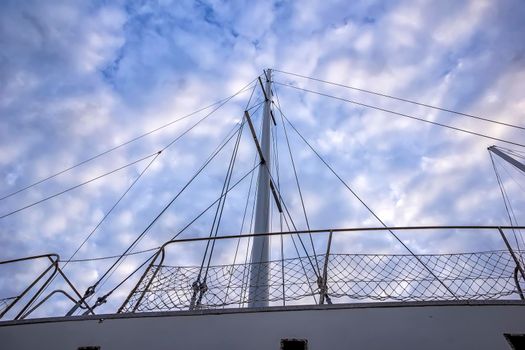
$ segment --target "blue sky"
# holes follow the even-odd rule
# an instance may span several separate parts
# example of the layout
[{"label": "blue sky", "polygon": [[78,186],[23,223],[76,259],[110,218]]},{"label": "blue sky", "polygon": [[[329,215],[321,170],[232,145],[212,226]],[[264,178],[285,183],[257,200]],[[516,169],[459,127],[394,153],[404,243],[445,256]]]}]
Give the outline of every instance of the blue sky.
[{"label": "blue sky", "polygon": [[[521,126],[525,125],[522,83],[525,77],[525,7],[519,0],[475,1],[303,1],[299,2],[183,1],[3,1],[0,5],[0,192],[5,195],[150,130],[235,93],[269,67],[407,98]],[[508,224],[499,190],[486,148],[496,142],[301,92],[278,84],[276,88],[285,114],[388,225],[476,224],[477,225]],[[77,255],[81,258],[118,254],[137,236],[182,186],[226,134],[240,120],[250,92],[244,92],[163,153]],[[146,165],[143,161],[118,173],[0,220],[0,260],[52,251],[67,259]],[[312,228],[379,225],[289,130]],[[199,119],[200,113],[54,179],[0,202],[0,215],[157,151]],[[391,101],[275,72],[275,81],[360,101],[517,142],[523,142],[525,133],[518,130]],[[170,237],[219,194],[230,148],[163,216],[137,249],[155,247]],[[405,237],[417,252],[500,248],[495,237],[453,237],[449,234]],[[238,233],[248,183],[243,183],[228,202],[220,233]],[[357,251],[400,251],[390,237],[377,238],[362,234],[346,239],[340,246]],[[281,147],[283,190],[298,227],[305,228],[302,211],[289,166],[285,165],[286,149]],[[99,276],[108,265],[108,261],[70,265],[65,270],[82,291]],[[520,173],[508,167],[501,171],[519,221],[525,209]],[[250,168],[256,151],[245,129],[236,176]],[[142,257],[128,258],[107,284],[111,286],[141,262]],[[178,250],[178,263],[195,263],[202,252],[199,248]],[[204,216],[185,237],[209,234],[211,216]],[[0,289],[7,296],[24,284],[26,276],[18,273],[14,285],[2,279]],[[232,246],[221,247],[216,261],[231,261]],[[56,302],[56,311],[68,304]]]}]

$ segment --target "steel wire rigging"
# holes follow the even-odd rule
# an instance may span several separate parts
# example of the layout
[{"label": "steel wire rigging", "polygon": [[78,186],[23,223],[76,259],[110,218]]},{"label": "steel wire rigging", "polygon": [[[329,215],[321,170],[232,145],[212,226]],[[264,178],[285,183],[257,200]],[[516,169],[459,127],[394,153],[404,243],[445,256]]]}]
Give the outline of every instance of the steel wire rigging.
[{"label": "steel wire rigging", "polygon": [[140,158],[110,171],[97,176],[83,182],[56,193],[45,197],[41,199],[11,211],[4,214],[0,215],[0,219],[2,219],[32,207],[69,192],[83,186],[110,175],[139,163],[150,158],[154,157],[154,160],[159,155],[161,151],[156,152]]},{"label": "steel wire rigging", "polygon": [[216,106],[218,106],[203,117],[197,124],[199,123],[214,113],[238,95],[248,90],[253,83],[258,79],[254,78],[253,80],[241,89],[230,96],[219,100],[209,105],[164,124],[138,136],[132,138],[82,161],[55,173],[39,180],[19,189],[0,197],[0,201],[6,199],[56,177],[83,165],[123,147],[170,126],[176,123],[191,117],[201,112]]},{"label": "steel wire rigging", "polygon": [[[519,226],[519,223],[516,217],[512,203],[510,198],[508,194],[501,176],[498,170],[495,159],[493,154],[489,147],[488,151],[493,169],[496,176],[497,181],[502,197],[506,214],[509,220],[511,226]],[[512,231],[515,243],[518,251],[522,250],[520,249],[520,241],[523,246],[525,246],[524,238],[521,230],[519,229],[517,230],[519,234],[520,240],[518,240],[518,236],[516,233],[516,229],[513,228]],[[523,258],[524,257],[520,256],[522,261],[523,265]],[[503,166],[501,167],[507,171],[505,167]]]},{"label": "steel wire rigging", "polygon": [[482,117],[471,114],[466,113],[457,111],[451,109],[432,105],[412,100],[378,92],[367,89],[360,88],[352,86],[334,82],[299,74],[275,69],[275,71],[285,74],[323,83],[345,88],[390,99],[415,105],[424,107],[449,113],[461,116],[501,125],[522,130],[525,130],[525,127]]},{"label": "steel wire rigging", "polygon": [[278,82],[276,80],[275,84],[310,93],[338,100],[359,106],[384,112],[390,114],[423,122],[457,131],[476,136],[517,146],[521,147],[525,147],[525,144],[520,143],[503,139],[457,127],[438,122],[433,121],[414,116],[406,113],[397,112],[390,109],[384,108],[370,104],[363,103],[358,101],[335,96],[317,91],[299,87],[290,84]]},{"label": "steel wire rigging", "polygon": [[[480,295],[491,297],[504,297],[517,292],[511,278],[517,279],[516,270],[511,274],[512,256],[491,250],[485,255],[479,253],[462,262],[449,254],[446,261],[435,255],[417,255],[378,216],[336,171],[283,113],[277,90],[271,91],[268,97],[258,77],[233,95],[123,143],[66,169],[2,197],[0,201],[44,182],[204,110],[217,107],[156,152],[122,167],[0,217],[0,219],[50,199],[114,172],[142,161],[153,158],[134,180],[69,258],[62,261],[66,267],[69,263],[116,259],[95,282],[88,288],[76,308],[71,309],[69,314],[76,312],[80,304],[90,300],[111,278],[128,256],[154,252],[114,287],[96,300],[93,309],[105,303],[108,297],[138,272],[148,266],[119,311],[148,311],[164,309],[152,298],[143,299],[145,293],[155,284],[171,289],[179,299],[164,295],[160,297],[163,303],[176,310],[182,305],[191,309],[206,306],[222,307],[235,304],[242,305],[250,304],[251,299],[246,297],[250,240],[258,235],[248,235],[244,265],[236,263],[248,209],[253,180],[254,171],[262,166],[268,174],[274,195],[275,205],[279,210],[280,231],[285,224],[289,231],[293,228],[294,234],[289,234],[298,257],[285,259],[283,234],[281,235],[280,260],[267,262],[273,272],[271,300],[299,300],[307,296],[316,299],[317,293],[312,286],[310,276],[315,275],[320,292],[323,284],[330,289],[330,296],[335,298],[350,297],[358,300],[367,297],[377,300],[420,300],[415,297],[404,295],[411,288],[404,286],[400,297],[396,297],[394,291],[384,289],[385,283],[394,283],[389,287],[393,290],[406,283],[425,296],[421,300],[431,300],[435,297],[449,299],[476,298]],[[123,252],[119,255],[80,259],[73,259],[109,215],[161,154],[234,97],[251,89],[251,93],[242,120],[229,132],[195,173]],[[410,254],[396,256],[359,254],[340,256],[330,262],[324,260],[327,256],[317,254],[297,169],[287,129],[287,124],[307,147],[339,181],[396,240]],[[215,210],[201,264],[186,271],[180,267],[165,266],[162,259],[156,266],[157,257],[164,253],[165,245],[139,251],[133,251],[155,224],[189,186],[225,148],[235,138],[234,145],[219,197],[173,236],[167,243],[176,239],[199,218],[211,209]],[[262,157],[258,163],[255,155],[253,167],[236,181],[232,181],[245,123],[251,123],[248,112],[255,109],[254,116],[260,106],[267,101],[280,112],[280,122],[291,165],[291,169],[307,230],[299,231],[282,195],[279,172],[278,137],[272,133],[273,152],[277,161],[275,165],[276,179]],[[228,194],[251,174],[250,182],[234,256],[233,263],[223,266],[211,266],[216,241],[222,238],[219,233]],[[377,278],[366,282],[373,285],[373,291],[364,297],[366,286],[357,286],[355,290],[349,287],[350,281],[361,276],[346,275],[342,280],[332,280],[328,286],[323,279],[320,264],[344,271],[350,267],[360,266],[367,261],[371,266],[371,270]],[[283,83],[273,82],[279,85],[335,99],[399,116],[417,120],[477,136],[524,147],[525,145],[383,108]],[[524,127],[518,126],[376,92],[285,72],[279,72],[338,86],[462,116],[524,130]],[[486,290],[474,283],[464,288],[459,286],[459,279],[501,279],[500,291]],[[468,269],[455,270],[460,263],[473,265],[480,259],[486,259],[487,276],[465,276]],[[491,153],[492,164],[500,187],[511,226],[518,224]],[[250,105],[257,86],[257,79],[263,88],[264,100]],[[284,285],[291,278],[299,288],[296,294],[288,295]],[[312,255],[308,250],[301,237],[301,232],[309,235]],[[506,149],[512,155],[525,159],[525,152]],[[515,232],[513,232],[520,259],[524,258]],[[294,236],[296,235],[306,256],[301,257]],[[501,272],[496,266],[498,261],[505,261],[505,271]],[[255,190],[254,195],[250,227],[252,227],[255,209]],[[384,271],[385,265],[395,271],[397,277]],[[416,281],[407,282],[407,277],[417,275]],[[383,263],[373,266],[374,259],[379,259]],[[277,127],[275,116],[270,111],[273,122]],[[427,295],[428,290],[433,292],[433,298]],[[178,280],[181,275],[190,278]],[[282,279],[282,284],[277,283],[275,279]],[[276,97],[277,103],[273,102],[272,95]],[[448,268],[439,270],[444,264]],[[330,298],[325,290],[328,303]]]},{"label": "steel wire rigging", "polygon": [[[378,222],[386,228],[387,226],[372,209],[369,205],[366,204],[363,200],[342,178],[333,168],[306,139],[299,131],[290,121],[279,107],[277,107],[285,120],[288,123],[301,139],[308,147],[321,161],[350,192],[368,211]],[[430,268],[422,261],[419,258],[392,230],[388,230],[393,237],[417,260],[422,264],[425,268],[454,298],[455,296],[454,292],[442,281],[438,278]]]},{"label": "steel wire rigging", "polygon": [[[94,295],[94,290],[99,282],[101,287],[109,280],[111,276],[123,262],[125,258],[131,254],[133,249],[151,228],[152,226],[165,212],[182,193],[224,148],[232,139],[237,134],[236,148],[238,148],[240,137],[245,121],[243,120],[239,125],[234,127],[221,142],[204,163],[201,167],[194,175],[171,200],[168,204],[135,240],[117,259],[95,284],[85,293],[90,297]],[[239,184],[248,174],[246,174],[230,188],[223,190],[220,197],[175,235],[172,239],[176,238],[213,206],[216,202],[224,203],[224,199],[229,191]],[[112,289],[109,293],[98,299],[95,307],[101,305],[105,300],[113,291]],[[146,263],[144,263],[129,275],[126,280],[139,270]],[[247,106],[248,107],[252,98],[255,86],[250,96]],[[148,249],[141,252],[147,252],[153,249]],[[153,259],[156,253],[147,260]],[[252,107],[258,108],[259,103]],[[115,289],[122,285],[122,281]],[[173,143],[172,141],[167,147],[171,146]],[[257,166],[250,171],[253,172]],[[230,175],[229,181],[232,180]]]}]

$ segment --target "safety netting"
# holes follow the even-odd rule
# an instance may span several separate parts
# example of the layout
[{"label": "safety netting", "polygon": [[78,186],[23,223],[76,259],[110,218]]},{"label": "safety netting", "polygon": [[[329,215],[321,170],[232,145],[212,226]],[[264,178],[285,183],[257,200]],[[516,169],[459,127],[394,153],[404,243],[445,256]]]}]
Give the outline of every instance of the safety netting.
[{"label": "safety netting", "polygon": [[[524,282],[519,276],[514,259],[509,251],[499,251],[453,254],[403,255],[361,254],[331,254],[325,265],[325,256],[302,257],[268,262],[268,295],[260,296],[249,296],[251,264],[242,264],[211,266],[208,270],[205,281],[201,279],[200,288],[195,288],[200,267],[154,265],[146,274],[137,287],[130,295],[122,308],[123,312],[186,310],[191,307],[204,309],[248,306],[252,298],[268,300],[270,305],[311,304],[319,302],[321,291],[325,291],[330,302],[335,303],[362,301],[416,301],[518,299],[521,293],[520,283]],[[516,252],[520,258],[521,252]]]}]

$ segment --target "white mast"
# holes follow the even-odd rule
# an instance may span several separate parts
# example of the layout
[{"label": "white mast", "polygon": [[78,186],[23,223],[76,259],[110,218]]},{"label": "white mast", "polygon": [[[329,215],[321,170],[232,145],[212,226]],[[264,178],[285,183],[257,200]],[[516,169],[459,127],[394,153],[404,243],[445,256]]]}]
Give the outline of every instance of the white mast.
[{"label": "white mast", "polygon": [[[271,121],[271,69],[266,70],[266,81],[264,91],[266,100],[264,105],[262,125],[261,150],[265,162],[259,167],[256,209],[254,229],[254,233],[264,233],[269,232],[270,187],[271,151],[271,131],[270,127]],[[251,255],[251,262],[249,294],[249,307],[265,307],[269,305],[268,301],[269,297],[268,279],[269,275],[269,267],[267,263],[269,260],[269,236],[262,237],[254,237]]]}]

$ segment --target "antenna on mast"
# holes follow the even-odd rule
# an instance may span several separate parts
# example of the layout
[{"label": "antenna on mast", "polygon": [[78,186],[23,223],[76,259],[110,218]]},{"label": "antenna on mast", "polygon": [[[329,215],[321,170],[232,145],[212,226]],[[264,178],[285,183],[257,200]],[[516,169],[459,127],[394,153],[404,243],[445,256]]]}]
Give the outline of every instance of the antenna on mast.
[{"label": "antenna on mast", "polygon": [[[254,229],[254,233],[264,233],[269,232],[269,220],[270,198],[271,144],[271,77],[272,73],[271,69],[267,69],[264,74],[266,81],[264,87],[260,78],[259,79],[265,98],[262,122],[262,132],[260,149],[261,163],[258,174],[257,197]],[[267,307],[269,304],[269,288],[268,284],[269,274],[269,236],[254,237],[252,248],[251,257],[249,294],[249,307]]]}]

